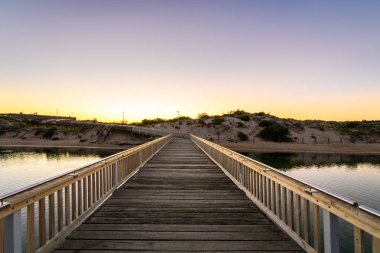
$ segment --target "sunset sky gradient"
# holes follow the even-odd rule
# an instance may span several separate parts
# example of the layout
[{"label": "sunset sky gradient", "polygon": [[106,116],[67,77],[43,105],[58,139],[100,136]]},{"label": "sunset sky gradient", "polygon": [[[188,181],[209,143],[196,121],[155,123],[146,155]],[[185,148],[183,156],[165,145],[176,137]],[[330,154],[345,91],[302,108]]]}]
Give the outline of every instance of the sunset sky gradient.
[{"label": "sunset sky gradient", "polygon": [[123,111],[127,120],[132,121],[155,117],[174,118],[178,109],[182,115],[195,117],[199,113],[218,114],[239,108],[252,112],[266,111],[277,116],[301,119],[348,120],[372,120],[380,118],[380,1],[331,0],[327,1],[281,0],[224,1],[218,0],[164,1],[87,1],[83,0],[47,1],[25,1],[1,0],[0,5],[0,113],[15,112],[50,114],[73,115],[82,119],[91,118],[108,121],[121,120]]}]

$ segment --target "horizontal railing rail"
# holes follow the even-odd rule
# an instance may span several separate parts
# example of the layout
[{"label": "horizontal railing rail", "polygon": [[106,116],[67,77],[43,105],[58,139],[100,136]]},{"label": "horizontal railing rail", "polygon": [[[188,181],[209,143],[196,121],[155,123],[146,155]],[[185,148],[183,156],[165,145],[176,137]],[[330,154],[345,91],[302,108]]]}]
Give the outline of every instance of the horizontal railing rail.
[{"label": "horizontal railing rail", "polygon": [[[119,187],[132,176],[155,154],[170,141],[172,134],[160,138],[118,153],[91,164],[45,180],[23,189],[1,196],[0,207],[0,253],[7,252],[22,252],[22,231],[26,229],[26,252],[45,252],[51,250],[55,244],[63,239],[108,198],[112,195],[113,191]],[[23,211],[26,215],[25,225],[21,221],[21,215]]]},{"label": "horizontal railing rail", "polygon": [[[372,252],[380,252],[380,212],[364,205],[359,205],[357,202],[315,186],[293,178],[278,170],[216,144],[193,135],[190,138],[246,193],[248,197],[307,252],[339,252],[339,239],[338,220],[342,219],[353,226],[354,236],[354,252],[365,252],[365,246],[366,239],[372,240]],[[323,228],[323,246],[320,234]]]}]

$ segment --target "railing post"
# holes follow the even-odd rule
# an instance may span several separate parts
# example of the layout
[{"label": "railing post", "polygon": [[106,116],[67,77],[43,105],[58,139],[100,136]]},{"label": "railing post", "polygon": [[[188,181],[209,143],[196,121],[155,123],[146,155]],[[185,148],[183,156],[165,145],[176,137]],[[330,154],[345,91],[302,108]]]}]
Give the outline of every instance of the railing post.
[{"label": "railing post", "polygon": [[372,239],[372,252],[380,252],[380,239],[373,236]]},{"label": "railing post", "polygon": [[335,215],[326,210],[323,210],[323,220],[324,240],[324,247],[325,253],[332,253],[339,252],[339,238],[338,221],[338,217]]},{"label": "railing post", "polygon": [[113,171],[112,184],[112,186],[116,186],[117,184],[117,178],[118,180],[117,175],[118,172],[117,167],[117,162],[115,162],[112,167]]},{"label": "railing post", "polygon": [[240,183],[244,186],[244,182],[243,171],[243,164],[239,164],[239,179]]},{"label": "railing post", "polygon": [[21,223],[21,210],[20,210],[8,216],[4,219],[4,252],[10,252],[21,253],[22,251],[22,243],[21,230],[22,230]]}]

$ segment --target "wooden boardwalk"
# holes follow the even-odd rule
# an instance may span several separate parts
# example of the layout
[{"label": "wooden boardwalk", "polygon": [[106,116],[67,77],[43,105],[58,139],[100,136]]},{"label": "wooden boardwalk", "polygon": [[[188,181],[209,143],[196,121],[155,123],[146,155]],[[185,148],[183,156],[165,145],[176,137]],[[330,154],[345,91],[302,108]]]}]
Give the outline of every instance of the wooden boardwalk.
[{"label": "wooden boardwalk", "polygon": [[136,251],[143,252],[159,251],[188,252],[200,251],[235,252],[243,251],[266,252],[302,252],[299,246],[269,220],[198,147],[189,140],[174,138],[130,180],[118,190],[93,214],[58,247],[54,252],[94,252]]}]

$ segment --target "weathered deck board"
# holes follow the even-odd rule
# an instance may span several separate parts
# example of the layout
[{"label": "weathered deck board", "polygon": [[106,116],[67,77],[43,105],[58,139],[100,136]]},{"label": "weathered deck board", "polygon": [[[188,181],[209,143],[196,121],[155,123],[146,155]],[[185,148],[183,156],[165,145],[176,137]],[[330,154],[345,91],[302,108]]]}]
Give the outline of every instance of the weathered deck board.
[{"label": "weathered deck board", "polygon": [[237,252],[249,251],[260,252],[303,252],[300,248],[283,232],[270,221],[222,172],[204,153],[189,140],[181,139],[173,139],[161,152],[152,159],[130,180],[111,197],[57,248],[55,252],[90,252],[139,251],[148,252],[155,251],[192,252],[196,251]]}]

